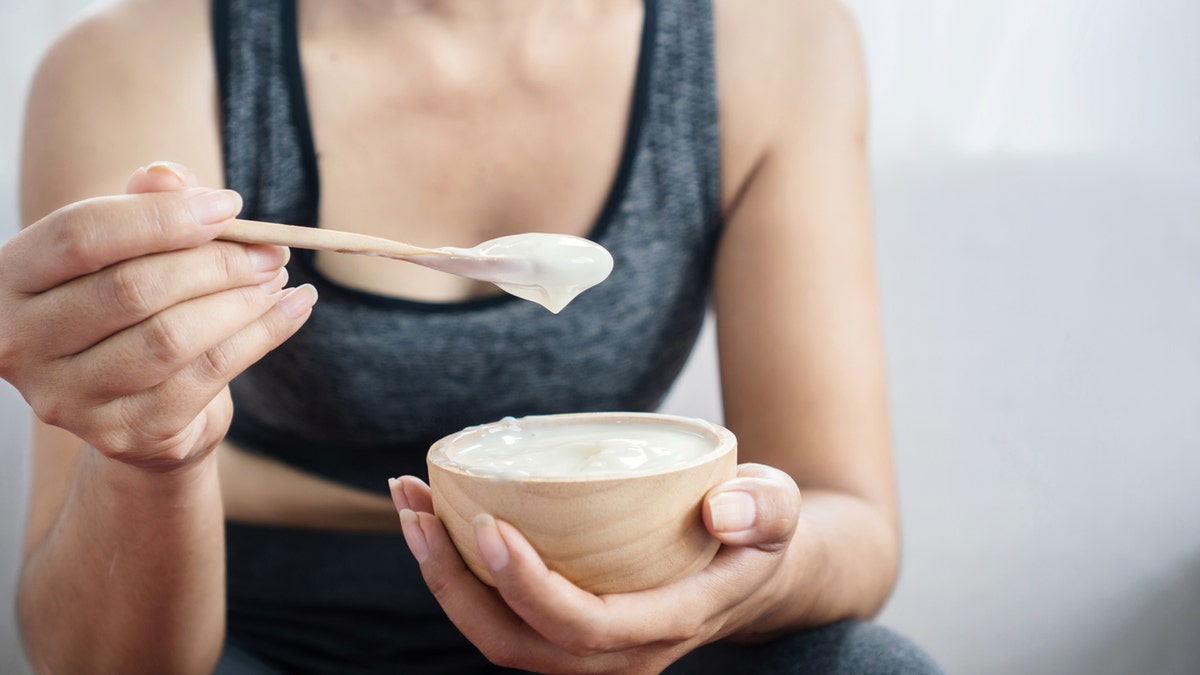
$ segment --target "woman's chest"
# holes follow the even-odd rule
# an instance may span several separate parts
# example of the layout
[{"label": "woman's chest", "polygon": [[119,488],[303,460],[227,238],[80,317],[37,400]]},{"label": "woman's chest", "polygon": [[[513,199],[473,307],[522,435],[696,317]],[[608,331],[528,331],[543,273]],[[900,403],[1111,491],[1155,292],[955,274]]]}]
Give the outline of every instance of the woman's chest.
[{"label": "woman's chest", "polygon": [[[602,54],[602,63],[580,58],[578,51],[562,54],[554,64],[497,56],[512,63],[489,64],[463,57],[467,63],[443,63],[429,53],[388,56],[340,52],[336,57],[319,42],[301,53],[308,111],[320,182],[319,224],[324,227],[357,231],[427,246],[469,246],[498,236],[533,231],[588,236],[611,193],[629,137],[637,67],[637,51]],[[452,300],[488,294],[493,290],[415,268],[375,261],[341,259],[328,256],[317,263],[328,276],[361,289],[426,300]]]}]

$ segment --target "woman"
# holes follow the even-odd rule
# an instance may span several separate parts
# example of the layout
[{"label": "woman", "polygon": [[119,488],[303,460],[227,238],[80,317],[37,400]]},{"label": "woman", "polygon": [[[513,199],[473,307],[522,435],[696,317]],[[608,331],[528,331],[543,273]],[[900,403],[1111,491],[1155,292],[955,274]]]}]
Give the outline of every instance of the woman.
[{"label": "woman", "polygon": [[[733,0],[400,0],[282,3],[127,0],[83,19],[45,57],[30,95],[22,183],[24,230],[0,251],[1,374],[22,392],[38,416],[32,495],[18,605],[24,641],[35,668],[57,672],[477,672],[488,663],[526,670],[564,672],[745,672],[754,664],[769,672],[936,671],[919,650],[864,620],[879,611],[895,581],[899,544],[869,226],[863,75],[855,31],[845,12],[827,0],[740,3]],[[501,522],[477,532],[500,588],[494,592],[467,573],[435,516],[421,474],[428,442],[446,433],[510,414],[655,408],[693,344],[710,292],[718,323],[725,422],[740,438],[739,477],[715,489],[704,501],[705,524],[725,546],[706,570],[662,589],[596,598],[549,574],[518,532]],[[479,284],[398,263],[216,241],[238,212],[249,218],[361,231],[419,244],[464,246],[522,230],[593,237],[614,252],[614,275],[556,316]]]}]

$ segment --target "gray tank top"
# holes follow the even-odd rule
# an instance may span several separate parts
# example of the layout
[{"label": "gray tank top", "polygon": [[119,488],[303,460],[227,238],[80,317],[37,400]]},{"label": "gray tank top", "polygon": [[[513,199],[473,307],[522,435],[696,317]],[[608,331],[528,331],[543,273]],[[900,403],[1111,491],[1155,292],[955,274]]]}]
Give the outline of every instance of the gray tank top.
[{"label": "gray tank top", "polygon": [[[348,288],[324,277],[313,265],[311,252],[296,251],[289,266],[292,283],[314,283],[321,299],[300,332],[232,382],[235,411],[229,439],[251,451],[346,484],[386,495],[386,478],[406,473],[425,476],[424,455],[433,440],[464,427],[512,415],[605,410],[648,411],[658,406],[692,349],[706,309],[713,253],[720,230],[719,137],[714,72],[711,9],[707,0],[647,0],[632,107],[619,169],[602,210],[588,235],[614,254],[612,276],[554,316],[536,304],[505,295],[454,303],[431,303],[391,298]],[[227,525],[229,639],[280,663],[330,672],[418,672],[424,663],[434,672],[451,672],[457,659],[477,673],[478,657],[440,613],[399,537]],[[243,195],[245,218],[317,226],[320,185],[297,46],[295,1],[213,0],[213,28],[221,101],[225,183]]]}]

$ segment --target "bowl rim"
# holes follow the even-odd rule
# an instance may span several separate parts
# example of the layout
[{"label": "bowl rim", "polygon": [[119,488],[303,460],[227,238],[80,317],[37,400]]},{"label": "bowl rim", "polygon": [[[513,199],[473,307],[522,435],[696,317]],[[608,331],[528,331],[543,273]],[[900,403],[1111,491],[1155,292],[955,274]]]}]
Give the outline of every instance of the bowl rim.
[{"label": "bowl rim", "polygon": [[[520,483],[587,483],[618,480],[623,481],[660,476],[687,470],[711,462],[736,449],[736,438],[732,431],[722,425],[701,418],[653,412],[593,411],[582,412],[528,415],[520,417],[509,416],[487,423],[470,426],[445,436],[433,443],[427,454],[427,463],[431,471],[436,467],[462,477],[478,480]],[[484,473],[474,473],[449,458],[446,449],[462,440],[478,436],[500,425],[512,421],[543,426],[556,426],[576,419],[584,421],[646,422],[685,427],[689,430],[706,435],[714,441],[714,447],[709,451],[681,465],[657,470],[624,474],[525,476],[492,475]]]}]

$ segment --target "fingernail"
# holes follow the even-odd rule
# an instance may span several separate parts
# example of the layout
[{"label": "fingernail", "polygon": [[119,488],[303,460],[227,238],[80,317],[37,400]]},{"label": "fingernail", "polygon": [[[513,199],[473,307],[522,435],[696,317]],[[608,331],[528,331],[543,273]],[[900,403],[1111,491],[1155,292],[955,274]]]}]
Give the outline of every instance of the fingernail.
[{"label": "fingernail", "polygon": [[286,316],[293,319],[301,317],[314,305],[317,299],[317,292],[311,284],[305,284],[287,291],[279,301],[279,307]]},{"label": "fingernail", "polygon": [[157,174],[172,177],[177,183],[179,188],[184,188],[188,187],[188,183],[187,179],[176,167],[169,163],[165,162],[155,162],[144,168],[144,171],[149,174]]},{"label": "fingernail", "polygon": [[[409,509],[402,509],[399,514],[403,535],[411,552],[418,563],[423,563],[428,559],[429,553],[428,545],[426,541],[416,513]],[[390,484],[396,479],[389,479]]]},{"label": "fingernail", "polygon": [[756,507],[754,499],[750,494],[740,491],[721,492],[710,499],[710,509],[714,530],[719,532],[732,533],[750,529],[754,524],[756,517]]},{"label": "fingernail", "polygon": [[235,217],[242,208],[242,200],[239,194],[231,190],[213,190],[193,195],[189,201],[189,207],[194,217],[199,224],[206,225],[221,223]]},{"label": "fingernail", "polygon": [[409,504],[406,496],[402,488],[401,483],[399,478],[388,478],[389,491],[394,505],[398,512],[409,508]]},{"label": "fingernail", "polygon": [[482,513],[474,518],[473,523],[476,533],[478,547],[487,567],[493,572],[500,572],[509,562],[509,553],[496,525],[495,519],[490,514]]},{"label": "fingernail", "polygon": [[271,246],[249,246],[247,250],[252,266],[255,271],[263,272],[271,270],[281,266],[284,262],[283,248]]},{"label": "fingernail", "polygon": [[260,284],[260,288],[268,295],[272,295],[280,291],[286,284],[289,276],[286,268],[281,268],[276,276],[269,281]]}]

